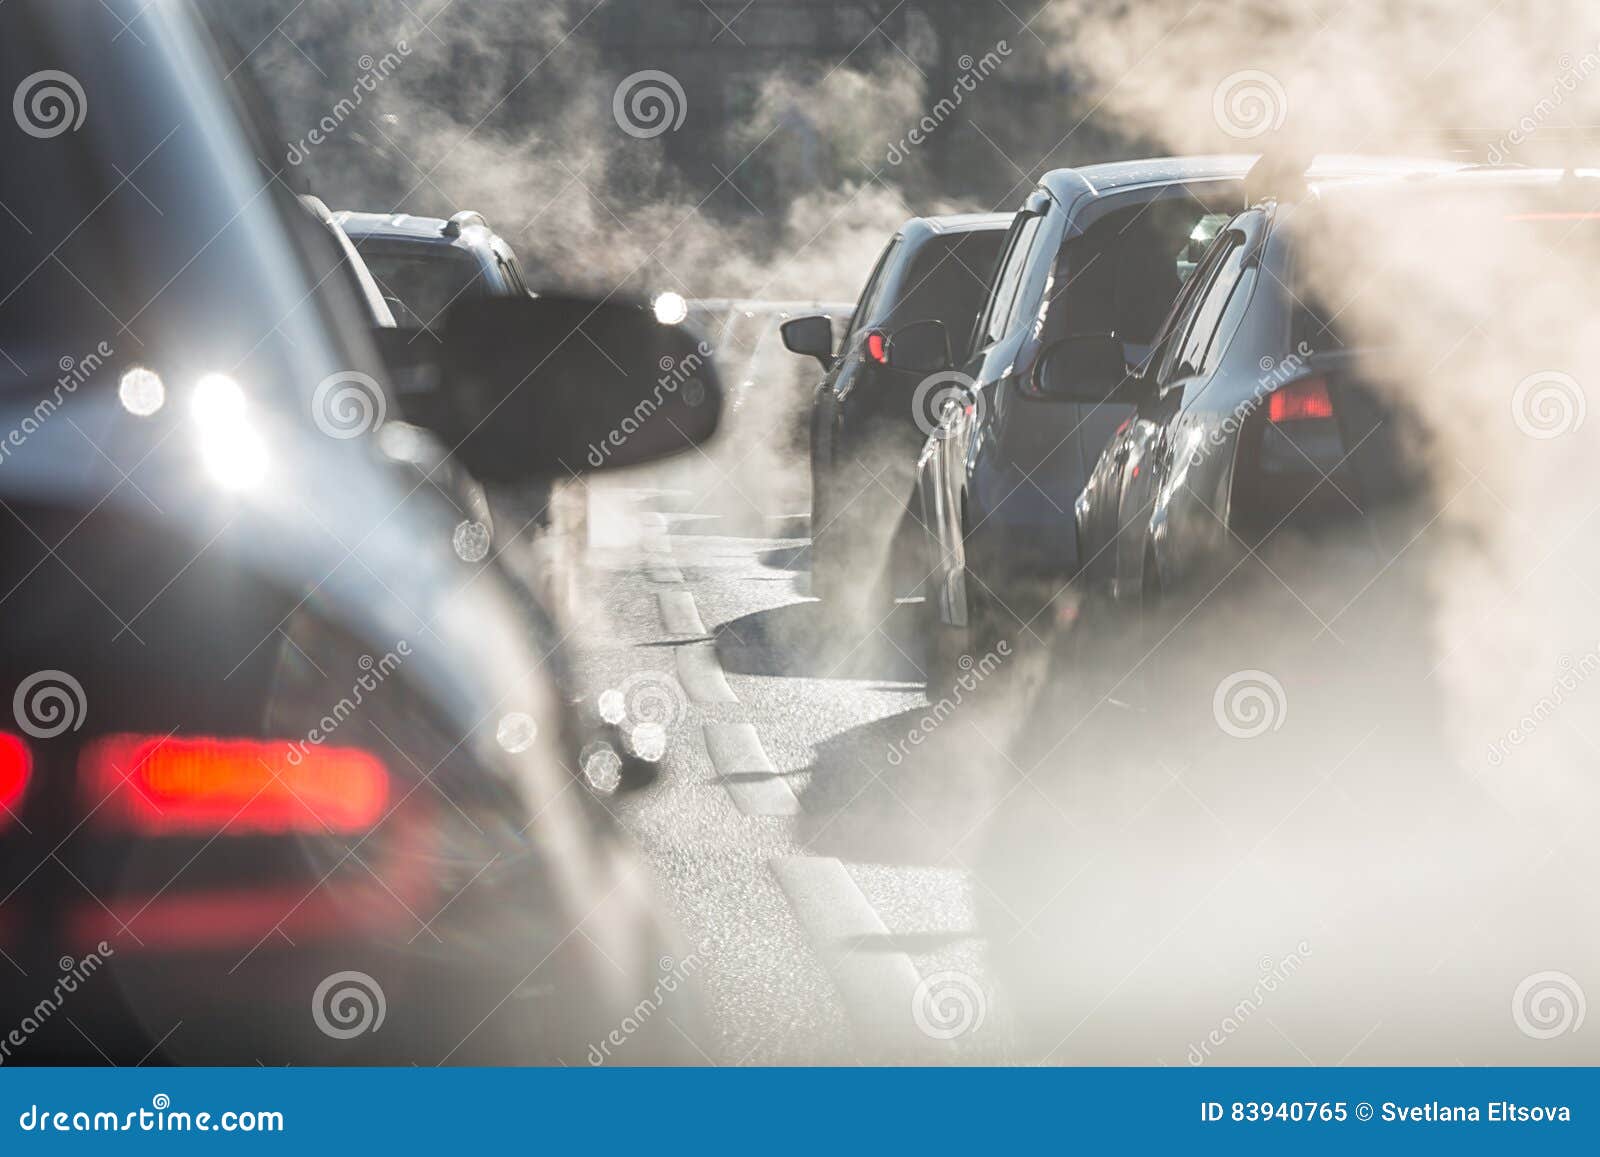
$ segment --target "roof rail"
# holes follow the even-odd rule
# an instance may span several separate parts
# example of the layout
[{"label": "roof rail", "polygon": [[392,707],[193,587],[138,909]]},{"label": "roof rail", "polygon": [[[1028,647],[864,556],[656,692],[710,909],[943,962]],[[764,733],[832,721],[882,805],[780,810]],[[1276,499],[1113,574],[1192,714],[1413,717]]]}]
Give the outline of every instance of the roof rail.
[{"label": "roof rail", "polygon": [[469,210],[464,210],[455,214],[446,222],[441,231],[443,236],[450,237],[458,237],[464,228],[473,227],[480,227],[487,228],[487,221],[480,212]]}]

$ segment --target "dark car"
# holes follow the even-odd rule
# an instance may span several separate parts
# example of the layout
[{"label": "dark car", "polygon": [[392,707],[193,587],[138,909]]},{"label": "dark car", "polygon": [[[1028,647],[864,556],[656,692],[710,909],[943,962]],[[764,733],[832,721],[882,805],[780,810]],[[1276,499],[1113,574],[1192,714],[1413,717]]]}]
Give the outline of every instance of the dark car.
[{"label": "dark car", "polygon": [[[1589,675],[1594,624],[1580,536],[1594,505],[1584,459],[1582,386],[1554,371],[1592,365],[1593,258],[1600,240],[1600,174],[1488,168],[1358,182],[1320,181],[1284,171],[1251,177],[1256,203],[1224,225],[1165,323],[1143,368],[1130,373],[1112,334],[1072,334],[1043,351],[1039,379],[1050,394],[1131,415],[1101,453],[1075,511],[1082,561],[1075,623],[1057,637],[1009,758],[1028,783],[996,818],[977,890],[1007,984],[1028,1006],[1050,1059],[1147,1060],[1256,1064],[1359,1053],[1365,1063],[1489,1063],[1536,1034],[1504,1006],[1517,982],[1574,950],[1569,914],[1588,893],[1583,822],[1554,831],[1548,817],[1592,814],[1593,748],[1585,736],[1501,766],[1509,744],[1480,753],[1506,713],[1511,745],[1524,742],[1557,708],[1497,693],[1523,675],[1518,648],[1562,654],[1554,705]],[[1271,1030],[1227,1040],[1260,1001],[1235,1003],[1266,975]],[[1526,1058],[1528,1063],[1592,1059],[1593,1045],[1571,1037]],[[1553,508],[1573,547],[1523,526],[1527,513]],[[1220,1034],[1187,1013],[1195,1004],[1238,1010]]]},{"label": "dark car", "polygon": [[[954,361],[953,393],[920,457],[916,492],[928,534],[921,569],[935,667],[944,672],[963,651],[988,649],[1001,636],[1043,634],[1037,628],[1080,564],[1072,522],[1074,505],[1101,449],[1130,411],[1114,405],[1085,406],[1044,389],[1037,375],[1042,350],[1068,334],[1114,332],[1132,365],[1141,361],[1180,288],[1213,235],[1244,203],[1244,180],[1253,157],[1217,156],[1120,162],[1050,172],[1018,212],[969,357]],[[1332,157],[1317,164],[1320,175],[1382,173],[1427,163]]]},{"label": "dark car", "polygon": [[526,296],[531,290],[511,245],[491,229],[482,214],[467,209],[447,219],[410,215],[341,210],[332,215],[354,244],[392,305],[398,303],[397,318],[403,328],[431,328],[438,325],[453,302],[469,296]]},{"label": "dark car", "polygon": [[[1108,337],[1085,334],[1047,352],[1042,379],[1073,397],[1110,394],[1132,410],[1098,460],[1074,511],[1085,594],[1127,607],[1184,606],[1232,569],[1242,555],[1271,550],[1275,542],[1310,533],[1367,543],[1381,566],[1406,543],[1389,516],[1427,480],[1414,418],[1382,376],[1387,351],[1347,337],[1349,302],[1331,297],[1307,276],[1305,251],[1320,243],[1352,212],[1403,220],[1484,203],[1482,229],[1499,229],[1501,246],[1518,253],[1588,240],[1600,192],[1600,180],[1564,178],[1557,172],[1488,170],[1443,174],[1403,182],[1317,183],[1291,198],[1274,196],[1232,219],[1220,232],[1139,373],[1104,377],[1100,391],[1084,386],[1096,373],[1110,374]],[[1345,259],[1362,295],[1421,321],[1426,309],[1371,253]],[[1447,348],[1436,355],[1440,368],[1458,361]],[[1485,317],[1478,332],[1493,335],[1496,318]]]},{"label": "dark car", "polygon": [[[495,566],[467,567],[456,543],[460,515],[417,475],[420,432],[404,420],[373,336],[371,311],[340,274],[336,246],[276,176],[280,136],[265,128],[241,64],[187,4],[15,2],[0,7],[0,83],[10,92],[54,86],[2,125],[0,282],[0,680],[11,708],[0,738],[0,1017],[6,1060],[257,1062],[539,1060],[576,1062],[651,991],[671,935],[607,813],[571,771],[606,754],[579,751],[575,728],[513,587]],[[435,431],[473,473],[496,485],[583,464],[586,449],[634,411],[661,358],[694,356],[689,340],[631,304],[529,298],[459,302],[441,322],[435,370],[447,384]],[[647,458],[712,434],[718,393],[708,366],[702,407],[664,406],[611,460]],[[676,1055],[677,1044],[646,1032],[639,1056]],[[606,353],[564,339],[580,326]]]},{"label": "dark car", "polygon": [[928,386],[926,373],[891,366],[889,351],[899,331],[915,322],[940,321],[959,359],[987,291],[1011,216],[1000,213],[913,218],[888,242],[864,288],[842,341],[836,347],[831,320],[824,316],[797,318],[783,325],[783,338],[790,351],[818,359],[827,373],[815,392],[811,422],[811,567],[813,595],[826,600],[870,594],[885,571],[891,541],[905,524],[912,463],[935,422],[937,383]]}]

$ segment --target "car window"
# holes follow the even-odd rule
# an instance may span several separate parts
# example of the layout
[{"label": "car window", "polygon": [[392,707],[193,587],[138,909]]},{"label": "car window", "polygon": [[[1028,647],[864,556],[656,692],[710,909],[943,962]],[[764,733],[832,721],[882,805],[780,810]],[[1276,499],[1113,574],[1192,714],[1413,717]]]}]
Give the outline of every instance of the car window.
[{"label": "car window", "polygon": [[974,320],[986,300],[1005,233],[996,229],[935,237],[923,246],[910,266],[899,300],[894,304],[884,324],[892,327],[915,321],[938,319],[946,325],[955,355],[964,355],[962,347],[970,338]]},{"label": "car window", "polygon": [[1196,236],[1213,237],[1217,229],[1210,224],[1218,214],[1207,212],[1205,205],[1191,196],[1144,202],[1105,215],[1080,236],[1065,241],[1058,254],[1046,325],[1049,336],[1057,338],[1086,333],[1112,333],[1134,347],[1150,345],[1206,247],[1195,253]]},{"label": "car window", "polygon": [[1242,271],[1230,291],[1215,327],[1207,342],[1198,367],[1199,373],[1208,374],[1216,368],[1243,320],[1245,313],[1252,298],[1259,270],[1253,266]]},{"label": "car window", "polygon": [[851,342],[873,312],[883,291],[886,272],[901,243],[901,238],[896,235],[885,248],[864,289],[855,309],[850,326],[840,349],[848,349]]},{"label": "car window", "polygon": [[1013,310],[1023,275],[1043,220],[1042,216],[1032,215],[1020,220],[1014,228],[1006,255],[997,275],[994,291],[991,295],[982,339],[986,343],[996,342],[1012,331]]},{"label": "car window", "polygon": [[369,245],[358,246],[372,274],[386,295],[397,299],[428,328],[441,322],[450,305],[470,293],[487,293],[488,287],[479,264],[466,252],[446,245],[410,246],[401,249]]},{"label": "car window", "polygon": [[1192,325],[1196,312],[1204,297],[1206,288],[1214,281],[1217,271],[1230,248],[1230,243],[1218,242],[1201,260],[1199,266],[1185,287],[1158,336],[1156,349],[1152,353],[1152,364],[1156,366],[1156,380],[1163,385],[1170,380]]},{"label": "car window", "polygon": [[1170,364],[1165,367],[1160,381],[1164,384],[1174,379],[1199,372],[1208,343],[1217,327],[1230,295],[1239,278],[1245,253],[1243,234],[1230,231],[1220,243],[1216,260],[1205,284],[1198,289],[1180,339],[1173,344]]}]

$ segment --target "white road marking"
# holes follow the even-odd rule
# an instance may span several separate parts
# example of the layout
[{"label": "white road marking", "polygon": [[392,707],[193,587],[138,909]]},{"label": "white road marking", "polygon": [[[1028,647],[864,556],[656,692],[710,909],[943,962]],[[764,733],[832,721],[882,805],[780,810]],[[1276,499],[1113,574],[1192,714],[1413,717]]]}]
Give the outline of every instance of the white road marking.
[{"label": "white road marking", "polygon": [[704,637],[708,633],[698,613],[693,594],[686,590],[659,592],[657,596],[661,621],[667,634],[673,636]]},{"label": "white road marking", "polygon": [[675,647],[675,653],[680,684],[696,703],[738,703],[717,659],[714,646],[708,643]]},{"label": "white road marking", "polygon": [[922,978],[908,955],[900,951],[884,951],[868,947],[872,941],[889,937],[888,929],[838,859],[811,857],[781,857],[770,860],[770,867],[819,959],[832,978],[849,1015],[873,1042],[923,1051],[939,1044],[918,1031],[912,1005]]},{"label": "white road marking", "polygon": [[706,744],[713,764],[730,796],[747,816],[787,816],[800,814],[799,800],[785,779],[781,777],[763,747],[756,729],[749,723],[708,723],[704,725]]},{"label": "white road marking", "polygon": [[648,568],[649,577],[652,581],[671,584],[680,584],[684,582],[684,577],[680,569],[671,565],[653,565]]}]

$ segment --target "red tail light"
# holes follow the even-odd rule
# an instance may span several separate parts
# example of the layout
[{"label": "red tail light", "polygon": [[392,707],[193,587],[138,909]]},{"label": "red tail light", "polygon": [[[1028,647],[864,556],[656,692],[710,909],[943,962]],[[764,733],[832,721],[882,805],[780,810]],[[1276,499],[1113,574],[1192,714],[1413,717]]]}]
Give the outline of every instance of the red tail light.
[{"label": "red tail light", "polygon": [[346,834],[368,830],[382,817],[389,795],[389,774],[380,760],[363,750],[291,742],[119,735],[93,741],[79,758],[84,808],[93,810],[96,823],[146,834]]},{"label": "red tail light", "polygon": [[0,829],[4,829],[13,819],[21,804],[31,773],[31,754],[25,742],[21,737],[8,733],[0,733]]},{"label": "red tail light", "polygon": [[885,336],[879,331],[870,331],[866,334],[865,345],[868,356],[877,363],[886,365],[888,361]]},{"label": "red tail light", "polygon": [[1319,377],[1310,377],[1286,384],[1269,396],[1269,419],[1273,424],[1301,420],[1330,419],[1334,416],[1326,379]]}]

